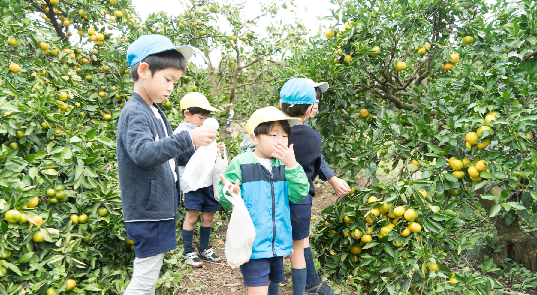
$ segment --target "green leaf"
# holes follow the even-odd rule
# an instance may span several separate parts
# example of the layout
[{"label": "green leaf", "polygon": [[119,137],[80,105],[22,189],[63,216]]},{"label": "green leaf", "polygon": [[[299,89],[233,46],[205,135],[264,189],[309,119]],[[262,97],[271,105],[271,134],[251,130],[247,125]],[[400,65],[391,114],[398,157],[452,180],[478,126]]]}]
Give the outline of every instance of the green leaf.
[{"label": "green leaf", "polygon": [[37,167],[31,167],[29,170],[29,175],[31,178],[35,178],[35,177],[38,173],[39,171]]},{"label": "green leaf", "polygon": [[362,246],[362,250],[369,249],[374,247],[379,244],[377,243],[379,242],[371,242],[367,243],[363,248]]},{"label": "green leaf", "polygon": [[458,182],[458,179],[456,177],[449,173],[444,173],[443,175],[446,180],[450,182]]},{"label": "green leaf", "polygon": [[19,263],[25,263],[29,261],[34,254],[34,252],[28,252],[30,253],[25,253],[24,255],[19,258]]},{"label": "green leaf", "polygon": [[491,218],[495,216],[500,212],[502,207],[501,206],[500,204],[496,204],[491,208],[489,216]]}]

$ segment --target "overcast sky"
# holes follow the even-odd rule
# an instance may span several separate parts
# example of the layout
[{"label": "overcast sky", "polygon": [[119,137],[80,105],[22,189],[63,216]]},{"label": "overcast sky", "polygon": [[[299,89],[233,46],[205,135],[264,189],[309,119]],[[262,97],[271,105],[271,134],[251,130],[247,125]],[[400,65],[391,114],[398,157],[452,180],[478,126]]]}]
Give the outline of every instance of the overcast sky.
[{"label": "overcast sky", "polygon": [[[322,28],[329,26],[332,22],[327,20],[321,20],[325,17],[331,15],[330,8],[336,7],[327,0],[294,0],[296,7],[289,5],[287,9],[283,10],[273,19],[258,19],[255,34],[264,35],[264,30],[270,22],[281,22],[284,24],[294,24],[296,18],[309,29],[310,34],[314,35]],[[177,16],[185,11],[186,5],[182,3],[187,1],[169,0],[131,0],[138,14],[144,21],[151,13],[165,11],[171,16]],[[244,15],[250,17],[259,14],[260,0],[247,0],[245,3]],[[219,23],[219,28],[223,33],[231,32],[231,28]],[[203,65],[203,60],[199,57],[195,57],[191,60],[198,65]],[[230,2],[223,0],[218,0],[214,2]],[[218,52],[214,52],[214,57],[218,56]],[[277,1],[283,4],[285,1]]]}]

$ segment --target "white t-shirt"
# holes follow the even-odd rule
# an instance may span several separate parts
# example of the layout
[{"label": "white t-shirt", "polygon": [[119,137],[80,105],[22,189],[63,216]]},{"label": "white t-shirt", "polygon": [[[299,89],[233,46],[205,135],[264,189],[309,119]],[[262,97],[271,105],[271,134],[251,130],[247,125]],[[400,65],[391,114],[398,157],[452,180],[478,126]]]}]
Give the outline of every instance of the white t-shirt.
[{"label": "white t-shirt", "polygon": [[[157,108],[153,106],[150,106],[152,110],[155,115],[155,117],[161,121],[166,137],[168,137],[167,129],[163,120]],[[169,164],[175,180],[176,182],[178,178],[175,169],[176,164],[174,159],[173,158],[169,160]],[[158,135],[158,133],[154,141],[158,141],[159,140]]]},{"label": "white t-shirt", "polygon": [[272,173],[272,158],[268,159],[259,157],[254,154],[254,155],[259,162],[271,173]]}]

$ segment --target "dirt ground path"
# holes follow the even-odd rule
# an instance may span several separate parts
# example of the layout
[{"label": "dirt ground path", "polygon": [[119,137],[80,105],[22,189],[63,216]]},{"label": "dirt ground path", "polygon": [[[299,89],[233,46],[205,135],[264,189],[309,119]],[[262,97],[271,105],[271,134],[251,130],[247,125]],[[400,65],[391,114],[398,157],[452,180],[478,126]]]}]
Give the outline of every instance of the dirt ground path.
[{"label": "dirt ground path", "polygon": [[[224,245],[227,228],[227,222],[222,222],[222,225],[212,238],[212,244],[216,253],[224,259],[221,263],[216,263],[204,262],[204,266],[199,269],[195,269],[183,278],[182,284],[185,293],[204,294],[248,294],[242,280],[242,276],[239,269],[231,269],[226,262],[224,254]],[[318,181],[315,185],[316,187],[316,196],[313,201],[312,212],[312,216],[319,220],[321,211],[325,208],[335,203],[338,198],[332,194],[332,189],[329,184]],[[290,268],[290,260],[285,257],[284,264],[286,276],[286,281],[280,285],[280,294],[285,295],[292,294]],[[202,286],[199,290],[193,291],[192,289]],[[197,241],[196,235],[193,241]]]}]

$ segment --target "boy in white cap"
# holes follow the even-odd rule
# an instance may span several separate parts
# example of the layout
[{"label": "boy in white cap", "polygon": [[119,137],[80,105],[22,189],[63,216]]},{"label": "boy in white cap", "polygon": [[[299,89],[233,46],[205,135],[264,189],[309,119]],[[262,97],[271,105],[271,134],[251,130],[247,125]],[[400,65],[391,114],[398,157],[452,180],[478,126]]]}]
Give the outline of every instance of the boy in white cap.
[{"label": "boy in white cap", "polygon": [[[209,243],[211,231],[211,226],[214,216],[214,212],[220,209],[219,202],[215,199],[212,184],[208,186],[192,190],[183,178],[183,174],[185,169],[185,165],[179,165],[179,176],[181,189],[184,195],[184,202],[186,211],[186,215],[182,230],[182,236],[183,242],[187,242],[184,246],[183,258],[187,260],[187,264],[196,268],[204,266],[199,256],[204,259],[214,262],[220,262],[221,258],[215,253]],[[179,133],[183,131],[190,131],[202,126],[205,121],[212,111],[217,111],[219,110],[211,106],[208,100],[203,94],[196,92],[190,92],[183,97],[180,102],[180,106],[184,119],[173,133]],[[198,250],[193,248],[193,230],[201,211],[202,217],[199,231],[200,243]],[[220,153],[225,149],[222,141],[217,145]]]},{"label": "boy in white cap", "polygon": [[169,122],[156,103],[161,103],[169,97],[186,68],[186,60],[192,56],[193,52],[189,46],[175,46],[167,37],[160,35],[144,35],[132,43],[127,50],[127,59],[134,82],[134,91],[122,111],[118,122],[117,135],[117,155],[123,214],[127,236],[134,241],[134,249],[135,255],[132,278],[124,294],[155,294],[155,286],[163,261],[164,252],[176,249],[176,219],[179,202],[177,192],[180,188],[177,179],[178,165],[184,165],[195,151],[194,145],[209,145],[216,137],[216,132],[202,128],[173,134]]}]

